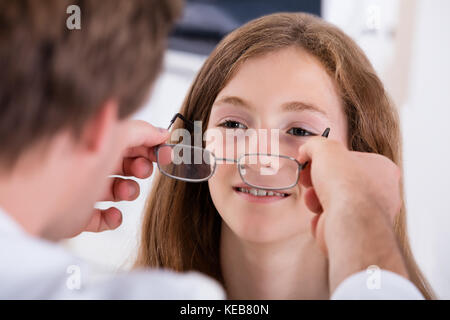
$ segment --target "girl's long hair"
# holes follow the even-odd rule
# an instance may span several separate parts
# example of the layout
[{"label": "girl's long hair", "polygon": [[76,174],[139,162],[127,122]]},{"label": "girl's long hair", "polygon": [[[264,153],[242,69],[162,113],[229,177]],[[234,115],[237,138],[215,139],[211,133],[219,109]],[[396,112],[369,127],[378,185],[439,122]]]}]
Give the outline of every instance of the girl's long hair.
[{"label": "girl's long hair", "polygon": [[[281,13],[265,16],[250,22],[231,33],[221,41],[209,57],[199,72],[187,95],[180,112],[187,118],[191,120],[201,121],[205,132],[213,102],[241,64],[248,59],[288,47],[295,46],[303,49],[320,60],[327,72],[336,81],[348,123],[348,145],[351,150],[384,155],[402,168],[401,138],[397,111],[387,94],[384,87],[366,56],[354,41],[337,28],[317,17],[302,13]],[[158,172],[155,177],[153,186],[145,209],[140,246],[135,267],[146,267],[167,268],[179,271],[195,270],[206,274],[222,282],[219,248],[221,224],[221,218],[211,199],[207,182],[199,183],[188,183],[166,177]],[[432,290],[417,265],[411,251],[406,229],[406,212],[404,204],[394,223],[394,227],[399,246],[403,254],[411,280],[428,300],[434,298]]]}]

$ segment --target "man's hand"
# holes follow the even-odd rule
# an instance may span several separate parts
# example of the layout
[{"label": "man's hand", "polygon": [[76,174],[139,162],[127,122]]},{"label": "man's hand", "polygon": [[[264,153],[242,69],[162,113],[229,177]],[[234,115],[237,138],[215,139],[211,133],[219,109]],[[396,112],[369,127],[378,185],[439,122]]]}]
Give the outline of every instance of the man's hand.
[{"label": "man's hand", "polygon": [[[142,179],[148,178],[152,174],[153,168],[153,162],[157,161],[154,151],[154,147],[166,141],[169,137],[169,133],[166,129],[156,128],[147,122],[136,120],[129,120],[125,125],[127,134],[126,143],[120,163],[113,174],[123,176],[131,176]],[[128,179],[123,179],[117,178],[111,178],[104,198],[98,201],[131,201],[136,199],[140,194],[139,186],[135,181]],[[83,231],[98,232],[115,229],[121,225],[122,221],[122,213],[116,208],[113,207],[106,210],[94,210],[91,221]]]},{"label": "man's hand", "polygon": [[400,211],[402,206],[401,191],[400,187],[401,175],[400,169],[389,159],[381,155],[348,151],[343,145],[338,142],[320,137],[315,137],[300,147],[298,159],[300,163],[308,162],[307,167],[300,173],[300,184],[307,188],[304,197],[307,207],[316,214],[311,223],[312,232],[322,250],[329,256],[330,288],[333,292],[338,284],[353,273],[364,270],[372,264],[408,277],[401,253],[398,247],[392,224],[394,218]]}]

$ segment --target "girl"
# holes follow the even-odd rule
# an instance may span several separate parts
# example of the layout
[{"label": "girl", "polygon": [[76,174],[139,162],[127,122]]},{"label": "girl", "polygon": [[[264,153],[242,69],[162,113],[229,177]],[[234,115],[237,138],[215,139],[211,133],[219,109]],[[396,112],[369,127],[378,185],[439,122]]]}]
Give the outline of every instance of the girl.
[{"label": "girl", "polygon": [[[335,27],[314,16],[300,13],[268,15],[252,21],[231,33],[220,43],[207,60],[196,78],[180,111],[187,119],[202,121],[203,129],[279,129],[280,154],[295,157],[299,146],[310,136],[321,134],[325,128],[331,128],[329,139],[338,140],[350,150],[384,155],[400,166],[402,161],[399,122],[396,111],[383,86],[365,55],[351,39]],[[306,190],[298,185],[279,194],[262,196],[242,181],[235,165],[218,165],[214,176],[206,182],[192,183],[176,180],[160,174],[156,177],[147,205],[143,223],[141,244],[136,267],[168,268],[180,271],[196,270],[209,275],[220,281],[231,299],[329,299],[327,257],[317,246],[311,234],[310,225],[313,214],[307,209],[302,196]],[[403,253],[411,280],[428,300],[433,297],[431,289],[414,261],[406,232],[406,214],[404,206],[393,222],[398,242]],[[174,128],[183,127],[183,122]]]}]

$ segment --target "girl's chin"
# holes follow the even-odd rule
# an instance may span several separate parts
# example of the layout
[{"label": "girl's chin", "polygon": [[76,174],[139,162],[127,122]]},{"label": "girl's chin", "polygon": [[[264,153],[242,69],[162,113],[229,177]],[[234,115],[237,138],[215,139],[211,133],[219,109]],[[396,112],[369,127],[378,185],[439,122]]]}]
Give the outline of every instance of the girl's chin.
[{"label": "girl's chin", "polygon": [[261,220],[253,218],[249,219],[243,219],[239,221],[234,221],[230,228],[231,230],[240,240],[253,243],[262,244],[271,244],[310,233],[309,226],[305,223],[301,223],[298,221],[294,221],[287,223],[280,224],[280,220],[267,219]]},{"label": "girl's chin", "polygon": [[243,241],[249,243],[260,245],[270,245],[278,243],[282,243],[284,241],[297,235],[299,233],[290,235],[285,233],[279,232],[275,233],[267,232],[262,233],[258,232],[243,232],[237,237]]}]

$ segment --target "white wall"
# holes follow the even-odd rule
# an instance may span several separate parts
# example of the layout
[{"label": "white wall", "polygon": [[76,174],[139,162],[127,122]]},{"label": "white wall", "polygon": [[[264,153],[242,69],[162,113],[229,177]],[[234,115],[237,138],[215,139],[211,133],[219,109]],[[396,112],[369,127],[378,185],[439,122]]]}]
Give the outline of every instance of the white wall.
[{"label": "white wall", "polygon": [[418,2],[412,54],[409,97],[402,110],[404,145],[406,193],[409,216],[411,242],[418,261],[431,283],[441,298],[450,299],[450,130],[450,18],[450,0],[423,0]]}]

